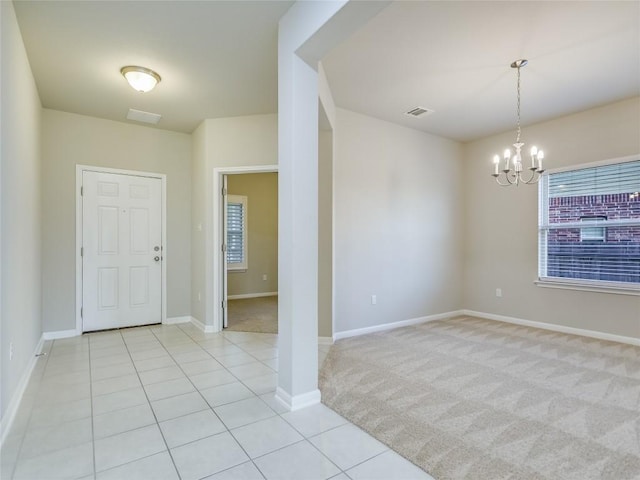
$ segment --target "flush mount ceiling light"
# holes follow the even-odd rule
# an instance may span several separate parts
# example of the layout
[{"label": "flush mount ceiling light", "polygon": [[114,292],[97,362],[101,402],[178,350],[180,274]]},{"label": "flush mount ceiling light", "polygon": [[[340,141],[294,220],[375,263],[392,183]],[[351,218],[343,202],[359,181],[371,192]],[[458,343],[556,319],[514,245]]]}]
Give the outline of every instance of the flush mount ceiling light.
[{"label": "flush mount ceiling light", "polygon": [[161,80],[159,74],[152,70],[144,67],[136,66],[125,66],[120,71],[131,86],[131,87],[140,92],[150,92]]},{"label": "flush mount ceiling light", "polygon": [[[504,166],[501,172],[499,170],[500,159],[499,155],[495,155],[493,160],[494,164],[494,172],[492,175],[501,186],[509,186],[513,185],[517,186],[521,183],[528,184],[532,184],[537,183],[541,175],[544,171],[542,164],[544,157],[544,152],[533,145],[530,150],[531,166],[527,169],[531,172],[526,180],[523,174],[523,167],[521,153],[521,148],[525,145],[521,140],[520,96],[520,69],[528,64],[527,59],[520,59],[515,61],[511,64],[511,68],[517,69],[517,134],[515,143],[513,145],[515,152],[508,148],[504,151]],[[505,182],[501,182],[499,176],[504,173]]]}]

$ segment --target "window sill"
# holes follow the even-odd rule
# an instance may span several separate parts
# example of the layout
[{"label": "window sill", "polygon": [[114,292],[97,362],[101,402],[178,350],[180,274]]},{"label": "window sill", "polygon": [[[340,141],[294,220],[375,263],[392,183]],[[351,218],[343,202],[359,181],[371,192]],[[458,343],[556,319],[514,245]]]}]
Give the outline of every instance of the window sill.
[{"label": "window sill", "polygon": [[633,287],[601,285],[594,285],[577,282],[552,280],[550,279],[539,279],[534,282],[534,284],[540,287],[582,291],[625,295],[640,296],[640,287]]}]

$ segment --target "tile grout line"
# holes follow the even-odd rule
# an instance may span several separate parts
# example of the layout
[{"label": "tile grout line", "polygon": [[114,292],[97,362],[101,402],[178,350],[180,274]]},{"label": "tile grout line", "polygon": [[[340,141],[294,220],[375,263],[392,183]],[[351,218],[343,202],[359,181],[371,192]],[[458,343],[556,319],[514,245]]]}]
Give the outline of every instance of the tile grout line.
[{"label": "tile grout line", "polygon": [[91,421],[91,434],[93,462],[93,478],[96,479],[97,475],[95,438],[94,419],[93,394],[92,376],[91,359],[91,335],[88,335],[87,341],[88,345],[88,352],[89,374],[90,403]]},{"label": "tile grout line", "polygon": [[[369,461],[382,455],[394,451],[385,445],[386,448],[387,449],[373,456],[351,466],[347,469],[342,472],[350,478],[352,478],[347,474],[347,470],[351,470]],[[393,452],[396,453],[397,455],[397,452]]]},{"label": "tile grout line", "polygon": [[[262,475],[262,473],[257,466],[251,457],[233,435],[228,427],[222,419],[218,415],[206,399],[202,394],[199,389],[193,382],[183,369],[181,363],[175,360],[172,354],[152,330],[152,333],[158,340],[167,353],[172,359],[185,376],[186,379],[191,383],[195,390],[201,397],[205,403],[209,406],[209,410],[215,415],[224,427],[227,433],[230,435],[233,440],[245,454],[247,457],[254,465]],[[214,360],[216,360],[211,353],[206,350],[200,345],[198,343],[193,337],[186,332],[178,325],[178,329],[188,337],[191,341],[193,343],[197,346]],[[224,370],[225,370],[231,375],[240,383],[243,382],[231,372],[228,369],[228,368],[221,364]],[[272,410],[269,406],[252,391],[252,394],[262,402],[269,408]],[[175,448],[190,444],[203,439],[198,439],[186,443]],[[203,438],[209,438],[220,434],[215,434]],[[239,464],[229,468],[233,468],[242,464]],[[274,411],[274,417],[278,413]],[[255,424],[257,422],[250,422]],[[218,471],[213,474],[219,473]],[[190,361],[185,363],[191,363]],[[229,403],[235,403],[234,401]],[[173,456],[171,456],[171,457],[173,461]],[[219,433],[224,433],[223,431]],[[245,461],[241,463],[246,463]],[[186,414],[185,416],[190,414]],[[146,396],[146,390],[145,393]],[[179,396],[180,395],[174,395]],[[154,414],[155,417],[155,411]],[[175,461],[174,464],[175,467]]]},{"label": "tile grout line", "polygon": [[[186,331],[178,325],[178,328],[188,336],[203,350],[215,360],[222,365],[222,367],[235,377],[241,383],[250,390],[257,396],[261,395],[255,392],[230,370],[230,368],[240,367],[253,362],[248,362],[245,364],[236,365],[228,367],[221,362],[216,358],[207,350],[202,347],[197,340]],[[248,343],[244,342],[237,343],[230,339],[224,336],[224,332],[216,332],[223,336],[222,338],[242,350],[243,353],[248,355],[253,358],[256,362],[265,366],[277,375],[278,372],[258,358],[254,356],[248,351],[241,347],[241,343]],[[264,375],[255,375],[257,376],[245,378],[245,380],[252,378],[256,378],[260,376],[266,376]],[[271,345],[264,343],[269,346],[265,348],[278,348]],[[248,333],[257,333],[255,332],[245,332]]]},{"label": "tile grout line", "polygon": [[[345,418],[345,424],[338,425],[316,433],[310,436],[305,435],[283,417],[287,412],[280,413],[272,408],[262,397],[274,391],[266,392],[259,394],[250,388],[238,377],[229,370],[230,369],[221,363],[221,368],[213,371],[221,370],[225,371],[238,381],[237,382],[247,388],[251,393],[251,398],[257,398],[275,414],[273,416],[253,421],[243,425],[240,425],[231,429],[224,423],[206,399],[202,394],[200,389],[195,385],[191,379],[185,372],[183,368],[183,363],[187,363],[197,362],[197,360],[186,362],[180,362],[176,361],[173,355],[160,338],[158,334],[150,328],[146,328],[149,332],[149,337],[155,339],[159,344],[159,348],[165,351],[193,387],[198,394],[204,401],[207,408],[198,411],[203,411],[207,409],[212,410],[225,429],[231,436],[235,442],[245,454],[248,460],[220,471],[212,473],[215,475],[242,465],[251,461],[254,466],[263,478],[264,474],[260,469],[252,458],[234,436],[233,431],[251,425],[273,418],[279,417],[303,438],[299,440],[256,457],[256,460],[294,445],[305,441],[311,444],[314,449],[324,458],[337,468],[339,472],[337,475],[344,474],[349,477],[346,472],[339,467],[329,458],[315,445],[311,441],[311,439],[341,427],[349,423]],[[99,349],[95,350],[95,346],[91,336],[87,334],[87,343],[89,359],[89,380],[91,408],[91,426],[93,461],[93,473],[94,479],[97,475],[96,453],[95,442],[95,430],[93,400],[93,376],[91,358],[91,352],[101,350]],[[118,337],[124,346],[129,358],[132,362],[137,377],[145,394],[145,398],[153,414],[155,422],[159,429],[166,447],[179,478],[182,478],[178,470],[163,432],[159,426],[159,422],[146,391],[145,386],[142,382],[140,374],[133,360],[132,351],[129,347],[126,338],[121,331],[118,331]],[[178,331],[188,337],[189,341],[183,345],[197,346],[199,350],[204,351],[213,361],[218,361],[212,354],[201,345],[198,342],[195,338],[178,326]],[[261,360],[256,358],[248,351],[243,349],[241,345],[246,342],[235,343],[233,340],[223,337],[224,340],[237,347],[243,352],[255,359],[257,363],[264,364]],[[158,452],[118,465],[114,466],[104,470],[105,471],[111,470],[140,460],[158,454]],[[390,450],[388,449],[349,467],[350,470]],[[212,437],[219,434],[215,434],[180,445],[174,448],[181,447],[204,439]],[[41,379],[44,378],[44,374],[50,358],[47,358],[46,363],[42,370]],[[217,406],[216,408],[248,399],[242,399],[231,402],[228,402]],[[140,387],[131,387],[131,388],[103,394],[101,395],[107,395]],[[162,400],[179,396],[184,394],[178,394],[167,397],[158,400]],[[206,341],[207,335],[198,337],[202,341]],[[179,418],[198,412],[192,412],[174,418]],[[256,375],[258,376],[249,377],[244,380],[260,377],[264,375]],[[218,386],[228,385],[226,384],[222,384],[206,388],[214,388]],[[139,342],[134,342],[131,347],[135,350],[135,345]],[[12,475],[13,476],[17,467],[17,460]],[[117,366],[118,365],[107,365],[105,368]],[[171,336],[164,340],[171,342]],[[29,413],[29,418],[31,418],[33,407]],[[269,365],[265,365],[268,369],[273,370]],[[49,350],[53,350],[53,341]],[[118,434],[113,434],[103,438],[107,438]],[[105,378],[99,380],[106,380],[112,377]],[[106,348],[116,347],[114,346],[107,346]],[[122,376],[118,374],[115,378]],[[145,428],[149,425],[138,428]],[[39,384],[38,389],[42,388]],[[210,373],[209,371],[201,373]],[[272,372],[277,375],[276,371]],[[130,431],[137,429],[131,429]],[[166,332],[170,334],[171,332]]]},{"label": "tile grout line", "polygon": [[[343,469],[342,469],[337,465],[329,458],[314,444],[309,440],[312,438],[323,434],[330,431],[341,427],[350,423],[345,418],[345,423],[331,428],[324,431],[318,433],[312,436],[307,436],[284,418],[282,414],[276,412],[276,415],[286,422],[295,431],[301,435],[302,439],[297,442],[281,447],[265,454],[255,458],[258,459],[297,444],[305,441],[311,445],[319,454],[333,465],[341,472],[336,475],[342,473],[346,475],[350,478]],[[239,344],[234,342],[230,339],[227,340],[232,343],[249,355],[256,359],[260,363],[261,363],[271,369],[271,367],[265,364],[259,359],[253,356],[250,352],[243,349]],[[235,428],[241,428],[257,423],[267,419],[263,419],[244,425],[239,426]],[[381,452],[381,453],[373,456],[349,468],[352,468],[373,458],[385,452]],[[251,388],[244,384],[242,380],[238,379],[241,383],[251,390],[262,402],[266,404],[260,397],[257,393],[252,391]],[[254,458],[249,457],[255,465]],[[262,472],[256,464],[256,466],[261,474]],[[233,436],[233,433],[231,429],[228,430]],[[275,347],[270,346],[271,349]],[[273,371],[277,374],[279,372]],[[249,333],[255,333],[254,331]],[[256,378],[255,376],[250,378]],[[267,406],[271,407],[267,403]]]},{"label": "tile grout line", "polygon": [[[311,440],[309,439],[314,437],[308,437],[305,435],[283,417],[283,414],[281,414],[277,412],[275,412],[277,417],[279,417],[296,432],[301,435],[302,439],[298,441],[288,445],[279,448],[272,451],[259,456],[254,459],[257,459],[262,458],[269,455],[284,449],[290,447],[299,443],[305,442],[311,445],[319,454],[333,465],[339,470],[339,473],[335,475],[338,475],[342,473],[343,473],[348,476],[344,470],[343,470],[330,459],[321,451],[310,441]],[[334,427],[322,432],[320,432],[313,436],[318,436],[328,431],[330,431],[334,429],[339,428],[346,424],[349,424],[347,420],[344,424]],[[246,353],[255,358],[251,353],[243,349],[240,345],[236,343],[231,340],[228,340],[232,343],[237,346],[241,349]],[[235,428],[242,428],[257,423],[267,419],[263,419],[255,422],[252,422],[248,424],[239,426]],[[264,474],[260,469],[256,463],[255,463],[253,458],[252,458],[247,454],[256,467],[260,473],[264,476]],[[256,396],[258,398],[264,403],[266,404],[263,399],[259,395],[252,391]],[[233,433],[231,429],[229,431],[233,436]],[[239,380],[244,386],[244,381],[243,383],[239,378]],[[262,363],[259,359],[255,359],[259,362]],[[248,386],[245,385],[245,386],[251,390]],[[270,408],[271,408],[268,404],[266,405]],[[267,365],[268,368],[272,368],[270,367]],[[265,393],[269,393],[271,392],[267,392]],[[245,453],[247,453],[246,450]],[[285,412],[288,413],[290,412]],[[235,440],[235,435],[234,438]]]},{"label": "tile grout line", "polygon": [[[147,399],[147,403],[155,420],[157,428],[160,433],[177,475],[180,480],[182,477],[176,465],[172,454],[166,439],[162,430],[160,427],[158,419],[154,410],[143,383],[138,371],[136,367],[128,344],[123,336],[123,341],[128,355],[134,367],[137,377],[140,382],[141,387],[146,399]],[[159,341],[159,340],[153,331],[149,327],[149,330],[154,337]],[[157,452],[149,456],[155,455],[161,452]],[[132,461],[137,461],[141,459],[137,459]],[[164,345],[160,342],[163,347],[164,349]]]},{"label": "tile grout line", "polygon": [[[221,422],[224,427],[225,427],[226,431],[247,457],[262,476],[266,478],[265,476],[259,468],[255,463],[253,459],[232,433],[230,428],[226,424],[218,415],[215,411],[213,407],[211,406],[209,404],[195,384],[191,380],[188,376],[187,377],[192,384],[196,390],[202,397],[206,404],[210,406],[211,410]],[[189,334],[185,332],[178,325],[178,328],[191,338],[193,342],[197,344],[200,348],[208,354],[215,360],[215,358],[207,351],[202,348]],[[274,416],[279,415],[258,396],[253,392],[252,392],[257,399],[274,412]],[[240,379],[236,377],[227,368],[223,366],[225,370],[237,379],[241,383],[242,383]],[[242,462],[241,464],[235,465],[229,468],[233,468],[247,462]],[[185,373],[180,364],[176,362],[181,370]],[[256,423],[262,420],[258,420],[256,422],[252,422],[249,424]],[[221,473],[219,472],[215,472],[214,474]],[[229,403],[235,403],[234,401]]]},{"label": "tile grout line", "polygon": [[[94,472],[93,474],[94,480],[97,476],[96,448],[96,443],[94,421],[95,420],[93,402],[94,397],[93,392],[92,372],[91,365],[91,341],[92,335],[88,334],[89,354],[89,366],[90,388],[91,421],[93,456],[93,468]],[[118,335],[126,349],[126,343],[121,329],[117,329]],[[113,365],[108,365],[105,367],[112,367],[121,364],[115,364]],[[104,394],[102,395],[108,395],[112,393],[117,393],[117,391]],[[113,346],[103,347],[106,348],[113,348]],[[112,378],[122,377],[121,375]],[[107,380],[108,379],[102,379],[98,381]],[[112,412],[106,412],[107,414]],[[102,438],[108,438],[108,436]]]},{"label": "tile grout line", "polygon": [[[316,436],[318,436],[334,429],[339,428],[343,426],[348,423],[340,425],[319,433],[313,436],[308,437],[301,432],[297,429],[293,425],[280,415],[282,419],[286,422],[295,430],[302,435],[303,439],[308,443],[326,459],[333,465],[342,473],[347,473],[337,465],[314,444],[310,439]],[[339,474],[333,475],[335,476]]]}]

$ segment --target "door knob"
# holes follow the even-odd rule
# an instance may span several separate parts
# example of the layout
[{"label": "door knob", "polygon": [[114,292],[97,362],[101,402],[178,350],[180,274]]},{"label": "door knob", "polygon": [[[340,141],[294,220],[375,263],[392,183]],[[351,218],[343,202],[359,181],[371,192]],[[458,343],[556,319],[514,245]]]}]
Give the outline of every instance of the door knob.
[{"label": "door knob", "polygon": [[159,256],[155,256],[154,259],[156,262],[160,261],[160,257]]}]

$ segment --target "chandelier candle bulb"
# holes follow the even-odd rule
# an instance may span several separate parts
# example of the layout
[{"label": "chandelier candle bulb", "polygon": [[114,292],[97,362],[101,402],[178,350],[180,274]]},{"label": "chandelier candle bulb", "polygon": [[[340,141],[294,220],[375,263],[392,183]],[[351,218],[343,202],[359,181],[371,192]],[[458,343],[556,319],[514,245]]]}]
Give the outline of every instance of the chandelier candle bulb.
[{"label": "chandelier candle bulb", "polygon": [[499,174],[499,163],[500,159],[498,155],[495,155],[493,160],[494,166],[494,176],[498,176]]}]

